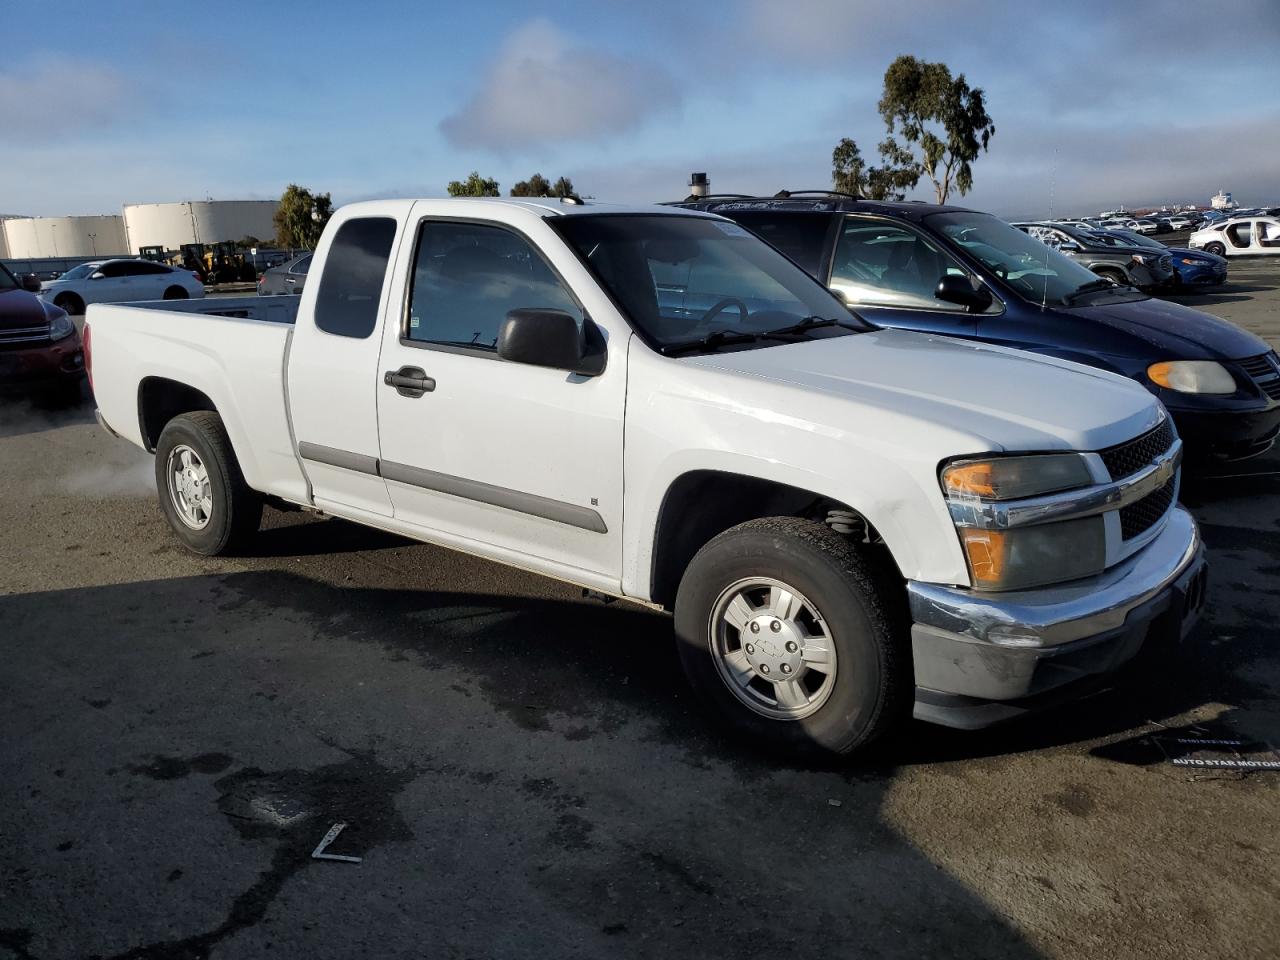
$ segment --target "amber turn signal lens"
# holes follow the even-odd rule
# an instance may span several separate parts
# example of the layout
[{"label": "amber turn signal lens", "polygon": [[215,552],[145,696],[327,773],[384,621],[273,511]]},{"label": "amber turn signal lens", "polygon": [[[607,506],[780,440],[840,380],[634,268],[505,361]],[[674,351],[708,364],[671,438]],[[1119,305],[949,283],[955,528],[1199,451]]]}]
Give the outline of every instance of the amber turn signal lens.
[{"label": "amber turn signal lens", "polygon": [[966,528],[960,531],[969,563],[975,587],[999,587],[1004,579],[1007,551],[1007,536],[1003,531]]},{"label": "amber turn signal lens", "polygon": [[962,496],[964,495],[991,498],[996,495],[993,463],[985,461],[956,465],[946,470],[943,475],[948,494]]}]

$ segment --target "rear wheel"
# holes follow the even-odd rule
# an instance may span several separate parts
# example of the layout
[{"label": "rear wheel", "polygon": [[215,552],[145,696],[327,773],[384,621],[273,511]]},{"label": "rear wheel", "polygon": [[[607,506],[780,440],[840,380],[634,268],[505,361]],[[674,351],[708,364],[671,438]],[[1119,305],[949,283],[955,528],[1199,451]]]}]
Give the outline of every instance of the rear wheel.
[{"label": "rear wheel", "polygon": [[174,285],[164,291],[163,300],[175,300],[188,298],[189,294],[183,287]]},{"label": "rear wheel", "polygon": [[241,550],[261,524],[262,498],[245,483],[220,417],[212,411],[199,411],[177,416],[165,426],[156,449],[155,469],[161,508],[172,529],[189,549],[204,555],[217,555]]},{"label": "rear wheel", "polygon": [[1204,247],[1204,250],[1208,253],[1218,256],[1225,256],[1225,247],[1222,243],[1216,242],[1211,242]]},{"label": "rear wheel", "polygon": [[85,304],[81,297],[73,293],[62,293],[54,297],[54,304],[68,313],[72,315],[83,315],[85,311]]},{"label": "rear wheel", "polygon": [[721,721],[756,745],[790,754],[846,755],[884,734],[905,717],[910,704],[911,677],[904,622],[899,610],[903,588],[878,560],[860,552],[848,539],[819,523],[792,518],[769,518],[747,522],[719,535],[697,553],[681,581],[676,603],[675,622],[680,657],[690,681]]}]

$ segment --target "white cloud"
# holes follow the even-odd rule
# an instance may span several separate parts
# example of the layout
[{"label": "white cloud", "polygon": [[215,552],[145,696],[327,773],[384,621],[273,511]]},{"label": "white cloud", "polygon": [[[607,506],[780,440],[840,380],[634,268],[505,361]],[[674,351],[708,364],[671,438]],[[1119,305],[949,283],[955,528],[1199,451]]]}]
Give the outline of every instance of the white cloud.
[{"label": "white cloud", "polygon": [[55,55],[45,55],[0,65],[0,114],[12,118],[24,118],[32,122],[22,124],[21,135],[49,139],[71,136],[84,127],[100,127],[115,121],[122,113],[130,86],[123,75],[111,67]]},{"label": "white cloud", "polygon": [[635,128],[653,116],[679,104],[679,94],[672,76],[659,65],[572,44],[572,39],[546,20],[536,20],[517,29],[509,36],[472,97],[440,124],[442,132],[455,146],[485,148],[500,152],[521,149],[540,144],[595,140]]}]

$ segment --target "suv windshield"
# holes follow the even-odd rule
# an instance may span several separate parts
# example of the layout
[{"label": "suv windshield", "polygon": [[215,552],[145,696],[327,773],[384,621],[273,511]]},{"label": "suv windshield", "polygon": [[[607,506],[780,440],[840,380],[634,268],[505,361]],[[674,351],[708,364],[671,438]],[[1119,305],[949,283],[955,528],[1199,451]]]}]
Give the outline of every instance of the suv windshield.
[{"label": "suv windshield", "polygon": [[587,264],[641,333],[658,349],[686,347],[714,348],[730,344],[768,345],[800,336],[827,336],[871,328],[857,318],[830,292],[781,254],[736,223],[703,217],[662,214],[587,214],[554,218],[551,224]]},{"label": "suv windshield", "polygon": [[1085,295],[1114,297],[1120,294],[1129,300],[1144,297],[1131,288],[1112,286],[1090,270],[1057,251],[991,215],[978,213],[948,212],[933,214],[926,218],[929,225],[976,259],[1028,300],[1057,306],[1077,305]]}]

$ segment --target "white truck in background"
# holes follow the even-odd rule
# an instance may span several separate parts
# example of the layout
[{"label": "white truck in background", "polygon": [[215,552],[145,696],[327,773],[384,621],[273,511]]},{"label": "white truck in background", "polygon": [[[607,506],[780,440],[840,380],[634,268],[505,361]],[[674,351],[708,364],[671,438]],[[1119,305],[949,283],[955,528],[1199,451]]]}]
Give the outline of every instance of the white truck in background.
[{"label": "white truck in background", "polygon": [[795,752],[849,753],[911,716],[958,727],[985,726],[1100,684],[1141,648],[1182,638],[1203,601],[1204,555],[1194,520],[1176,504],[1180,443],[1160,403],[1133,381],[1067,362],[949,338],[870,327],[775,249],[724,218],[667,207],[628,208],[569,200],[382,200],[339,209],[319,242],[306,291],[298,298],[250,298],[89,307],[84,341],[101,424],[155,456],[161,508],[178,538],[200,554],[233,550],[257,530],[265,496],[531,570],[597,591],[672,610],[680,656],[693,686],[720,717],[754,741]]}]

